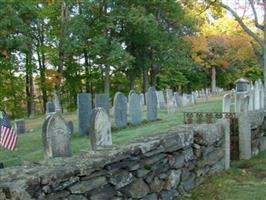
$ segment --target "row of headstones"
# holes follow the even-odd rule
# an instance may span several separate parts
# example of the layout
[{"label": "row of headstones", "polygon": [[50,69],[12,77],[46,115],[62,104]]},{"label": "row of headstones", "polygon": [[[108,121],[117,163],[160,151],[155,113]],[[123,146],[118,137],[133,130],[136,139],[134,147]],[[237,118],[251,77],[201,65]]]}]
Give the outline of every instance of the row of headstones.
[{"label": "row of headstones", "polygon": [[193,92],[190,94],[185,94],[185,93],[181,95],[179,93],[175,92],[174,93],[172,89],[167,89],[164,91],[156,91],[156,94],[158,102],[158,107],[160,110],[167,109],[168,113],[173,112],[175,112],[177,109],[178,108],[187,106],[191,104],[196,104],[196,94],[197,93]]},{"label": "row of headstones", "polygon": [[[126,97],[122,92],[117,92],[114,97],[113,108],[114,124],[116,128],[122,128],[127,126],[128,119],[127,118],[127,112],[130,116],[130,120],[131,124],[136,125],[141,123],[142,119],[141,97],[142,96],[131,90],[128,97],[128,102]],[[90,126],[89,122],[92,114],[92,98],[91,94],[87,93],[80,93],[77,98],[78,110],[78,118],[79,130],[80,134],[88,134]],[[149,121],[153,121],[157,119],[157,99],[155,89],[154,87],[149,87],[146,98],[147,110],[147,118]],[[108,97],[104,94],[97,94],[95,100],[95,108],[100,107],[104,109],[109,116],[109,102]]]},{"label": "row of headstones", "polygon": [[[255,84],[251,83],[250,85],[250,89],[245,93],[237,93],[234,89],[228,94],[224,95],[223,100],[223,112],[229,112],[233,111],[236,112],[244,112],[257,110],[264,109],[264,86],[261,80],[260,79],[256,81],[255,80]],[[234,106],[233,110],[232,108],[233,104]]]},{"label": "row of headstones", "polygon": [[[69,130],[66,122],[60,112],[56,112],[47,114],[42,129],[42,137],[44,149],[45,156],[46,158],[63,157],[69,157],[72,155],[71,146],[71,134]],[[109,117],[105,109],[101,107],[97,107],[92,110],[92,112],[89,124],[90,129],[89,133],[92,150],[97,150],[108,147],[108,146],[112,145],[111,125]]]}]

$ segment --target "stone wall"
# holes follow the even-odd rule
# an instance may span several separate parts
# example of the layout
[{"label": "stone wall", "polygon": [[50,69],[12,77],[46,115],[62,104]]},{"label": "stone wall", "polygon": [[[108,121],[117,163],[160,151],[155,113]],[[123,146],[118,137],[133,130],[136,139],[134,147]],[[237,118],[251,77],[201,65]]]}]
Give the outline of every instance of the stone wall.
[{"label": "stone wall", "polygon": [[97,151],[84,151],[80,156],[76,156],[69,158],[58,158],[44,161],[26,166],[13,167],[0,170],[0,199],[65,199],[78,200],[89,199],[94,200],[121,199],[140,199],[151,200],[156,199],[169,200],[181,195],[188,191],[202,182],[206,176],[225,169],[226,162],[228,153],[225,149],[225,135],[228,135],[229,126],[226,121],[222,120],[214,124],[190,125],[186,125],[175,127],[165,132],[158,133],[154,136],[136,140],[126,145],[114,146],[108,149]]},{"label": "stone wall", "polygon": [[248,116],[249,116],[249,120],[251,125],[251,150],[252,156],[256,155],[260,152],[266,149],[265,145],[266,137],[266,123],[264,111],[257,111],[255,112],[250,112]]}]

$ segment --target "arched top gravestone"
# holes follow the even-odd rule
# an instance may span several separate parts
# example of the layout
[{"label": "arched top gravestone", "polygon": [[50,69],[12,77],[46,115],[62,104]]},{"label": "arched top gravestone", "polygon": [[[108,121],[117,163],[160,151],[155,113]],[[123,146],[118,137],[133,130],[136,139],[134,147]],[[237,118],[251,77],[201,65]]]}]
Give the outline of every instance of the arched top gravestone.
[{"label": "arched top gravestone", "polygon": [[97,108],[93,109],[91,117],[90,126],[90,138],[92,149],[95,150],[99,149],[106,146],[112,145],[111,125],[109,119],[109,118],[104,108],[98,107],[100,108]]},{"label": "arched top gravestone", "polygon": [[140,95],[139,95],[136,93],[132,93],[129,97],[129,111],[131,119],[131,123],[134,125],[140,124],[141,122],[141,108]]},{"label": "arched top gravestone", "polygon": [[43,124],[42,131],[42,136],[44,148],[45,157],[47,158],[62,157],[67,157],[71,156],[71,137],[70,132],[67,126],[65,121],[60,113],[54,113],[47,116]]},{"label": "arched top gravestone", "polygon": [[157,101],[156,92],[154,87],[150,87],[148,90],[147,95],[147,119],[150,121],[157,120]]},{"label": "arched top gravestone", "polygon": [[117,128],[121,128],[126,127],[127,123],[127,99],[123,93],[119,92],[118,91],[115,95],[114,100],[114,113],[115,127]]}]

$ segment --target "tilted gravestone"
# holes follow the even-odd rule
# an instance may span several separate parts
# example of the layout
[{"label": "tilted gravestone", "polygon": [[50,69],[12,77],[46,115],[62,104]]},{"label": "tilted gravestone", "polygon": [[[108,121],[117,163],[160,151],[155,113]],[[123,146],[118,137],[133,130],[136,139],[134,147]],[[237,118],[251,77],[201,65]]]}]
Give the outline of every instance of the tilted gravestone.
[{"label": "tilted gravestone", "polygon": [[140,124],[141,122],[141,110],[140,95],[139,95],[135,93],[134,93],[130,95],[129,100],[129,112],[131,119],[131,123],[134,125]]},{"label": "tilted gravestone", "polygon": [[112,145],[111,125],[107,114],[105,110],[105,109],[98,107],[100,108],[97,108],[93,109],[90,124],[90,138],[92,149],[95,150],[111,145]]},{"label": "tilted gravestone", "polygon": [[158,105],[159,109],[165,109],[165,100],[163,91],[156,91],[157,98],[158,102]]},{"label": "tilted gravestone", "polygon": [[47,158],[62,157],[67,157],[71,156],[71,142],[70,140],[71,136],[68,128],[65,121],[60,113],[53,113],[49,115],[48,114],[43,124],[42,131],[42,137],[44,148],[45,157]]},{"label": "tilted gravestone", "polygon": [[104,108],[108,115],[109,115],[109,98],[107,94],[96,94],[95,97],[95,107],[100,107]]},{"label": "tilted gravestone", "polygon": [[80,93],[77,98],[78,110],[78,118],[79,132],[81,135],[88,134],[89,132],[89,128],[90,120],[92,109],[92,101],[91,94],[87,93]]},{"label": "tilted gravestone", "polygon": [[150,121],[157,120],[157,101],[156,92],[154,87],[150,87],[148,90],[147,95],[147,119]]},{"label": "tilted gravestone", "polygon": [[14,127],[17,134],[22,134],[26,132],[26,128],[25,121],[24,119],[16,119],[15,122],[15,127]]},{"label": "tilted gravestone", "polygon": [[123,93],[119,92],[118,91],[115,95],[114,100],[113,107],[114,105],[114,115],[115,127],[118,128],[122,128],[127,126],[127,99]]},{"label": "tilted gravestone", "polygon": [[49,101],[46,103],[46,113],[49,114],[47,113],[51,113],[55,112],[55,106],[53,102]]}]

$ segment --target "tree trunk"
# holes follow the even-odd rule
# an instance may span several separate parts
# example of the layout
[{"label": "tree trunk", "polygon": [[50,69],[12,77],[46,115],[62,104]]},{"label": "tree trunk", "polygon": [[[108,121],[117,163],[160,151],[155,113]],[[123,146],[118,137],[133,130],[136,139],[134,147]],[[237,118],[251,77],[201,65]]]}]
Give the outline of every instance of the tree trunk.
[{"label": "tree trunk", "polygon": [[157,83],[157,78],[156,80],[157,72],[156,68],[153,64],[152,67],[150,71],[151,85],[155,87],[156,87]]},{"label": "tree trunk", "polygon": [[108,97],[109,99],[110,93],[110,67],[109,65],[105,65],[104,74],[104,92]]},{"label": "tree trunk", "polygon": [[43,111],[45,114],[46,110],[46,104],[48,100],[46,86],[46,72],[45,61],[45,57],[44,52],[39,52],[37,49],[37,57],[40,73],[40,88],[42,93],[42,97]]},{"label": "tree trunk", "polygon": [[85,82],[86,92],[87,92],[89,93],[91,88],[90,85],[91,84],[90,81],[90,71],[89,67],[88,54],[86,50],[84,50],[84,55],[85,63],[84,61],[85,69]]},{"label": "tree trunk", "polygon": [[216,69],[217,68],[213,67],[211,69],[211,88],[212,92],[215,92],[216,90]]},{"label": "tree trunk", "polygon": [[143,93],[145,94],[147,92],[148,88],[148,72],[146,68],[144,68],[143,71]]},{"label": "tree trunk", "polygon": [[27,116],[29,117],[33,115],[34,113],[34,99],[33,82],[33,75],[32,68],[31,55],[32,57],[31,53],[27,53],[26,56],[26,67],[25,65],[26,71],[26,86],[27,104]]}]

